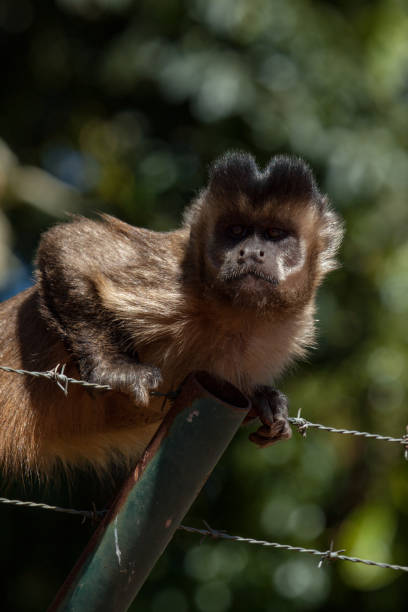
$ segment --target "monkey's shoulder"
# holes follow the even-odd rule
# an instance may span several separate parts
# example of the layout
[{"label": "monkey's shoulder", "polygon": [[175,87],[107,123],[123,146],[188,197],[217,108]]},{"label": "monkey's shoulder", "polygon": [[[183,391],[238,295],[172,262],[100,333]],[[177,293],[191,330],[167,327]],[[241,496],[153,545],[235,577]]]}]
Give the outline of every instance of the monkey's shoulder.
[{"label": "monkey's shoulder", "polygon": [[102,274],[109,276],[128,274],[142,269],[153,277],[178,266],[183,255],[186,236],[182,230],[171,232],[158,232],[133,226],[108,215],[103,215],[101,219],[95,220],[79,217],[68,223],[57,225],[46,232],[41,238],[36,260],[40,273],[56,274],[61,272],[67,276],[74,271],[77,275],[92,276]]}]

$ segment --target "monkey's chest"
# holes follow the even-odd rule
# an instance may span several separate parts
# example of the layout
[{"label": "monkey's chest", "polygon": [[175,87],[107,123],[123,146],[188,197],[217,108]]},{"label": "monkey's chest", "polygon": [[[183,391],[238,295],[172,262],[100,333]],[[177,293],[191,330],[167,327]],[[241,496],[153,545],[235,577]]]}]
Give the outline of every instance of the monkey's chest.
[{"label": "monkey's chest", "polygon": [[276,353],[273,333],[256,333],[248,335],[240,334],[227,337],[209,357],[207,362],[214,373],[230,381],[244,391],[251,392],[254,386],[261,384],[270,384],[281,368],[281,357]]},{"label": "monkey's chest", "polygon": [[[229,381],[245,392],[250,393],[254,387],[260,384],[271,384],[274,378],[281,370],[285,362],[287,353],[279,343],[279,338],[274,330],[261,328],[255,330],[250,333],[246,330],[220,334],[218,329],[208,329],[206,333],[196,337],[196,341],[178,355],[171,367],[170,379],[180,380],[193,370],[205,370]],[[168,364],[163,364],[162,369],[166,370]]]},{"label": "monkey's chest", "polygon": [[205,370],[229,381],[246,393],[251,393],[255,386],[271,384],[290,359],[293,351],[293,328],[285,327],[281,323],[238,320],[236,319],[223,326],[215,320],[205,324],[197,319],[185,327],[183,334],[178,336],[169,334],[166,339],[150,345],[140,352],[140,360],[160,367],[163,377],[163,384],[159,391],[176,389],[189,373],[196,370]]}]

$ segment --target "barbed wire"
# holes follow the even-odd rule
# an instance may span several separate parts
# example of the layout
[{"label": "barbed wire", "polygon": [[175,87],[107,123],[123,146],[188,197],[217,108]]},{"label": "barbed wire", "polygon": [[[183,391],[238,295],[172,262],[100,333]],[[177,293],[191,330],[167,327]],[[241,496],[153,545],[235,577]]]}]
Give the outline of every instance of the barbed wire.
[{"label": "barbed wire", "polygon": [[61,507],[38,502],[26,501],[11,499],[0,497],[0,504],[11,505],[29,508],[47,510],[62,513],[81,516],[86,519],[87,518],[94,519],[105,514],[107,510],[99,510],[101,511],[93,510],[89,511],[83,510],[79,510]]},{"label": "barbed wire", "polygon": [[231,541],[240,542],[261,546],[308,554],[320,557],[319,568],[325,560],[341,560],[389,569],[400,571],[408,572],[408,566],[403,566],[395,564],[390,564],[383,562],[379,562],[352,556],[341,554],[346,551],[343,549],[337,551],[333,550],[333,543],[328,551],[323,551],[262,540],[233,535],[231,535],[223,531],[215,530],[205,523],[207,528],[203,529],[194,528],[189,526],[180,525],[178,529],[206,537],[208,536],[214,539],[222,539]]},{"label": "barbed wire", "polygon": [[405,451],[404,456],[407,461],[408,459],[408,433],[399,438],[355,430],[341,429],[323,425],[319,423],[314,423],[307,420],[300,416],[300,411],[299,409],[297,417],[289,417],[288,421],[296,427],[302,437],[306,437],[307,431],[309,428],[313,428],[324,431],[337,434],[357,436],[386,442],[397,443],[405,447]]},{"label": "barbed wire", "polygon": [[[219,539],[250,544],[293,552],[303,553],[315,556],[320,557],[318,567],[321,567],[325,561],[330,561],[339,560],[379,567],[385,569],[408,572],[408,566],[404,566],[375,561],[347,555],[343,554],[346,550],[333,550],[333,542],[330,549],[325,551],[286,544],[228,534],[227,532],[221,530],[217,530],[211,527],[204,521],[207,529],[202,529],[184,525],[179,525],[178,530],[215,539]],[[85,519],[91,519],[95,520],[106,514],[107,510],[78,510],[65,508],[37,502],[17,500],[0,497],[0,503],[33,509],[39,509],[81,516]]]},{"label": "barbed wire", "polygon": [[[13,368],[8,366],[0,365],[0,370],[7,372],[47,379],[56,383],[58,387],[62,390],[66,396],[68,393],[68,388],[69,384],[73,384],[101,391],[106,391],[113,390],[110,385],[103,385],[69,377],[64,373],[66,364],[57,364],[53,369],[46,371],[31,371]],[[150,391],[151,395],[159,397],[166,397],[173,400],[176,396],[176,391],[171,391],[167,393],[163,393],[154,391]]]},{"label": "barbed wire", "polygon": [[[178,529],[191,533],[214,539],[221,539],[301,553],[304,553],[320,557],[319,568],[325,560],[340,560],[363,564],[392,570],[408,572],[408,566],[380,562],[344,555],[344,550],[333,551],[333,545],[328,551],[323,551],[251,538],[228,534],[224,531],[215,530],[206,523],[206,529],[201,529],[188,526],[180,525]],[[305,437],[309,428],[313,428],[337,434],[357,436],[399,444],[405,446],[405,458],[408,459],[408,433],[399,438],[355,430],[340,429],[309,421],[300,416],[300,409],[296,417],[288,417],[289,422],[296,427],[300,434]],[[64,373],[65,365],[58,364],[51,370],[39,372],[13,368],[0,365],[0,369],[7,372],[44,378],[56,383],[66,396],[67,395],[69,383],[104,391],[113,389],[108,385],[102,385],[69,377]],[[91,519],[95,520],[105,514],[107,510],[95,511],[77,510],[36,502],[9,499],[0,497],[0,503],[22,507],[33,508],[81,516],[85,519]],[[165,397],[175,397],[175,392],[166,393],[152,392],[150,394]]]},{"label": "barbed wire", "polygon": [[[300,416],[300,409],[296,417],[289,417],[288,421],[297,428],[302,437],[306,437],[308,428],[313,428],[331,433],[356,436],[403,445],[405,449],[404,457],[408,461],[408,433],[399,438],[361,431],[336,428],[318,423],[311,422]],[[0,365],[0,369],[6,372],[45,378],[56,383],[61,390],[67,395],[69,384],[74,384],[103,391],[112,390],[110,386],[81,380],[70,377],[64,374],[65,365],[57,364],[53,369],[41,372],[17,369],[7,366]],[[172,399],[177,396],[177,391],[171,391],[167,393],[162,393],[151,390],[150,395]]]}]

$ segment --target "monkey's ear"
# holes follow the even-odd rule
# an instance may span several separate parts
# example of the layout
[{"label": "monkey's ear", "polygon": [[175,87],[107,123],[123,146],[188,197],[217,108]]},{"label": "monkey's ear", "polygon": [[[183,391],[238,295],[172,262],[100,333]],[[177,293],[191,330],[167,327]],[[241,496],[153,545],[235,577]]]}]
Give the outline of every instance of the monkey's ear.
[{"label": "monkey's ear", "polygon": [[254,157],[248,153],[241,151],[231,151],[226,153],[215,161],[210,167],[209,178],[209,190],[215,195],[226,196],[233,193],[235,194],[241,192],[251,196],[255,195],[259,187],[259,183],[260,173],[256,164]]},{"label": "monkey's ear", "polygon": [[273,157],[265,170],[264,177],[264,198],[275,198],[285,201],[303,201],[307,202],[314,201],[317,203],[321,201],[321,195],[318,188],[312,171],[308,164],[300,158],[292,156],[282,155]]}]

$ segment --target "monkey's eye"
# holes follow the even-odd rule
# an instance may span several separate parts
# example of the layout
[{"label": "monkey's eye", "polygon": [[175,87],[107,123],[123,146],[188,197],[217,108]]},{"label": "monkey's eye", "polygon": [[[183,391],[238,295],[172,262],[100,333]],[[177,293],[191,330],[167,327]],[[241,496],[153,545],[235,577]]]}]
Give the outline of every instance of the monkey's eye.
[{"label": "monkey's eye", "polygon": [[246,233],[246,229],[244,226],[240,225],[233,225],[228,228],[229,233],[232,237],[236,238],[243,237]]},{"label": "monkey's eye", "polygon": [[268,239],[274,241],[278,241],[283,239],[287,237],[289,233],[289,232],[283,229],[274,227],[273,227],[266,229],[265,235],[266,239]]}]

